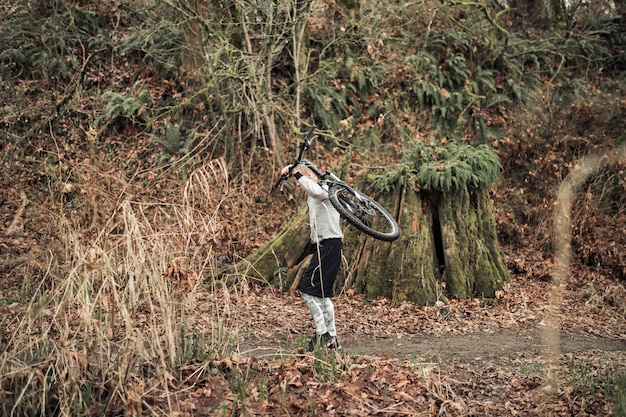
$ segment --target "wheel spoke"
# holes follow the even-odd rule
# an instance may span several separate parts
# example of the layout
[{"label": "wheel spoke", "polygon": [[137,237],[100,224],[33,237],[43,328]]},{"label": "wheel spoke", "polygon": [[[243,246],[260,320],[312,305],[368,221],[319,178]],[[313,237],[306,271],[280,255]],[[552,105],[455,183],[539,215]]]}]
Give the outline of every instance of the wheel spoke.
[{"label": "wheel spoke", "polygon": [[344,184],[332,184],[330,190],[330,200],[333,205],[348,222],[363,232],[377,239],[385,241],[392,241],[398,238],[400,232],[397,223],[385,209],[373,200]]}]

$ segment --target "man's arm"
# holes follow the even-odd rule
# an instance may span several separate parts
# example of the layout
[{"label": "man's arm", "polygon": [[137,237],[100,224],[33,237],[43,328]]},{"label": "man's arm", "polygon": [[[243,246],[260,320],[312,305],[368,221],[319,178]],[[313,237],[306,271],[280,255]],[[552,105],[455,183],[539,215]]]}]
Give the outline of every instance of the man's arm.
[{"label": "man's arm", "polygon": [[294,175],[304,190],[312,197],[316,199],[321,201],[326,200],[329,198],[328,192],[321,187],[318,183],[311,178],[297,171]]},{"label": "man's arm", "polygon": [[317,177],[314,179],[306,175],[305,166],[304,168],[300,165],[293,167],[291,164],[286,166],[281,169],[281,175],[285,175],[290,172],[296,179],[300,184],[305,191],[312,197],[321,201],[326,200],[329,198],[328,192],[321,187],[316,180]]}]

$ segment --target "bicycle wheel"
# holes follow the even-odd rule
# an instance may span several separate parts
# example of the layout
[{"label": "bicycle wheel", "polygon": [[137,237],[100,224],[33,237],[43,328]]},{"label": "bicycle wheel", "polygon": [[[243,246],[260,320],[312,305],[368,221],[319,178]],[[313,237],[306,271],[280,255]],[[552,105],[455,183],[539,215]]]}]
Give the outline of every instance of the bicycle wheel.
[{"label": "bicycle wheel", "polygon": [[400,236],[400,229],[394,218],[379,204],[367,196],[344,184],[338,183],[334,183],[329,185],[329,197],[332,204],[340,214],[345,219],[359,230],[379,240],[386,241],[394,241]]}]

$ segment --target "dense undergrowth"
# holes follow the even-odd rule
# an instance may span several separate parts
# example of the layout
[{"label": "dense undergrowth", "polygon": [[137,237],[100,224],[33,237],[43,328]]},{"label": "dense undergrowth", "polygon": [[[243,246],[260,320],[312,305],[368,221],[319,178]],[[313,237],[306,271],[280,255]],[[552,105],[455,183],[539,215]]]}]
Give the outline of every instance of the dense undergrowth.
[{"label": "dense undergrowth", "polygon": [[[49,0],[35,3],[4,2],[0,27],[0,152],[2,209],[0,331],[0,406],[6,415],[60,414],[74,415],[138,413],[170,414],[185,409],[185,392],[205,375],[228,384],[224,414],[232,414],[277,396],[262,390],[279,385],[290,371],[281,364],[256,365],[241,372],[242,363],[229,363],[238,327],[228,320],[230,294],[215,277],[220,268],[248,254],[279,230],[295,207],[288,201],[266,195],[274,175],[308,123],[321,125],[320,141],[312,155],[330,166],[351,155],[351,171],[379,165],[397,169],[403,150],[420,145],[434,149],[450,140],[496,148],[504,170],[493,190],[500,238],[515,270],[532,269],[535,277],[549,280],[550,270],[533,265],[549,264],[552,248],[552,218],[555,189],[582,156],[624,145],[625,25],[616,15],[581,7],[565,27],[521,29],[509,13],[478,4],[447,2],[390,3],[360,2],[359,8],[314,2],[221,2]],[[626,217],[626,176],[624,159],[601,167],[580,192],[573,210],[572,239],[576,262],[595,267],[620,287],[626,276],[626,233],[615,233]],[[225,291],[210,331],[194,329],[194,300],[200,291]],[[338,377],[337,363],[350,363],[351,358],[319,355],[309,363],[292,364],[297,370],[310,365],[310,377],[323,384]],[[422,369],[425,404],[445,411],[442,404],[457,404],[435,377]],[[363,364],[351,368],[356,375],[369,367]]]}]

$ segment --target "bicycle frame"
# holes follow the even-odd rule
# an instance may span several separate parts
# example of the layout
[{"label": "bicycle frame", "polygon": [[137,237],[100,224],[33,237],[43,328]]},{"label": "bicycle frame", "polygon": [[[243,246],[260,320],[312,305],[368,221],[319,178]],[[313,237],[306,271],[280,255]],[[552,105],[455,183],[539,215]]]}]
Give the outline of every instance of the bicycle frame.
[{"label": "bicycle frame", "polygon": [[[312,124],[308,132],[300,145],[299,154],[291,165],[287,174],[281,175],[273,186],[271,191],[274,191],[282,182],[287,180],[292,174],[293,169],[303,161],[304,155],[309,148],[311,143],[317,136],[313,134],[316,128],[316,125]],[[316,167],[317,172],[321,172],[317,169]]]},{"label": "bicycle frame", "polygon": [[[302,159],[299,164],[307,166],[321,181],[328,181],[328,177],[334,183],[340,184],[348,186],[346,183],[329,170],[327,170],[324,172],[320,171],[318,167],[314,164],[308,160]],[[354,189],[355,195],[361,202],[366,202],[368,201],[360,191]]]},{"label": "bicycle frame", "polygon": [[[329,177],[333,182],[347,186],[347,184],[329,170],[323,172],[314,164],[303,157],[308,150],[313,140],[318,136],[313,134],[317,126],[313,124],[310,128],[300,145],[299,154],[291,165],[289,171],[286,175],[281,175],[272,188],[272,192],[284,181],[286,181],[292,174],[293,168],[301,164],[307,166],[321,180],[326,182]],[[369,199],[357,190],[353,190],[356,192],[355,195],[359,200],[361,202],[367,203]]]},{"label": "bicycle frame", "polygon": [[[348,185],[329,170],[321,171],[315,164],[303,158],[312,141],[317,137],[313,134],[316,126],[312,125],[300,146],[298,155],[285,174],[281,174],[272,188],[272,192],[291,176],[294,168],[298,165],[306,166],[317,176],[320,182],[324,182],[329,195],[329,199],[333,206],[346,221],[361,231],[377,239],[389,242],[398,238],[400,234],[400,229],[395,219],[379,204],[371,198]],[[383,223],[375,223],[375,219],[381,219]]]}]

